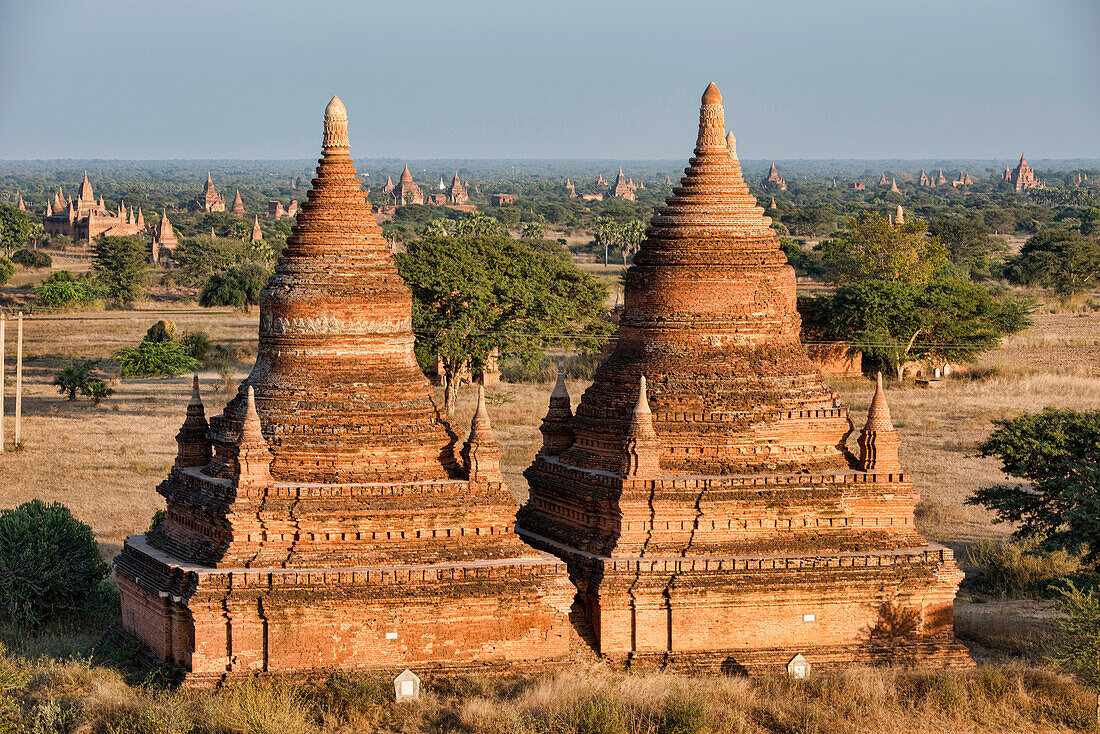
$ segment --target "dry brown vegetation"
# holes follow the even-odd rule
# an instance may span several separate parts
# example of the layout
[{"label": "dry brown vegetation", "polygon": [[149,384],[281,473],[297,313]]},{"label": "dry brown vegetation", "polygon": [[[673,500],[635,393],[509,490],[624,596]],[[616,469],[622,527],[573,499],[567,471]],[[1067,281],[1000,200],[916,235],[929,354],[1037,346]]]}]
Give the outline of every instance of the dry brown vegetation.
[{"label": "dry brown vegetation", "polygon": [[[1042,667],[1050,646],[1049,610],[1042,601],[970,599],[964,592],[957,605],[958,629],[980,660],[1022,659],[1040,667],[985,667],[971,673],[913,673],[863,670],[818,677],[804,684],[776,679],[686,679],[668,675],[621,675],[597,667],[528,680],[433,682],[421,704],[394,707],[384,681],[350,678],[326,687],[261,686],[199,697],[128,685],[114,666],[71,659],[71,652],[94,647],[100,629],[70,635],[18,640],[16,652],[34,662],[20,662],[30,681],[22,690],[22,710],[41,731],[225,732],[326,730],[518,732],[799,731],[1058,731],[1087,729],[1090,698],[1078,686]],[[116,394],[97,409],[88,401],[67,402],[51,385],[53,372],[71,358],[106,358],[119,347],[136,344],[156,319],[172,318],[181,331],[204,329],[215,342],[255,349],[256,314],[149,304],[144,309],[35,316],[27,319],[23,448],[0,455],[0,507],[10,507],[33,497],[61,501],[94,528],[107,558],[114,555],[126,535],[143,531],[163,501],[154,489],[170,467],[189,389],[188,379],[129,380],[114,384]],[[1048,406],[1100,409],[1100,312],[1038,314],[1035,329],[1011,338],[941,390],[888,383],[888,397],[903,443],[903,460],[922,496],[917,523],[931,538],[954,546],[966,568],[966,546],[982,540],[1003,538],[1010,528],[992,525],[988,513],[962,504],[974,487],[1003,480],[996,461],[976,457],[977,447],[991,430],[990,420]],[[542,440],[538,430],[551,384],[504,384],[491,388],[493,428],[504,449],[503,470],[519,502],[527,498],[523,473]],[[846,380],[833,383],[859,425],[872,393],[870,380]],[[667,701],[690,717],[694,701],[705,708],[702,729],[661,729]],[[204,371],[201,384],[209,415],[219,411],[230,395],[219,391],[217,375]],[[474,391],[464,390],[454,422],[464,432],[473,411]],[[244,712],[258,708],[271,720],[249,721]],[[586,383],[568,383],[576,405]]]},{"label": "dry brown vegetation", "polygon": [[680,734],[755,732],[826,734],[846,732],[923,733],[1092,731],[1093,699],[1068,678],[1051,672],[1015,666],[989,666],[966,672],[854,669],[798,681],[776,676],[751,679],[740,677],[696,678],[660,673],[616,674],[599,665],[535,677],[426,679],[420,701],[394,705],[390,680],[363,676],[338,676],[308,684],[291,685],[277,681],[249,682],[220,689],[212,694],[166,690],[154,680],[134,687],[115,668],[86,659],[28,661],[0,658],[0,679],[20,682],[9,713],[21,732],[120,732],[168,734],[299,734],[311,732],[464,732],[490,734]]}]

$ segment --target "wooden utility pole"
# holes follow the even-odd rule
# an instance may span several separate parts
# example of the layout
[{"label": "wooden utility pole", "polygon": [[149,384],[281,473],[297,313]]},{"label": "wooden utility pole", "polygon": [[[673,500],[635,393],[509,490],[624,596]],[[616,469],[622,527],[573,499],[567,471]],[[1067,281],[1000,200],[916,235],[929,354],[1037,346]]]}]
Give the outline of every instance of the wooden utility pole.
[{"label": "wooden utility pole", "polygon": [[14,443],[17,448],[21,446],[21,410],[22,388],[23,358],[23,312],[18,312],[17,335],[16,385],[14,420]]},{"label": "wooden utility pole", "polygon": [[4,387],[4,361],[6,356],[5,343],[5,315],[0,311],[0,453],[4,452],[4,396],[5,392]]}]

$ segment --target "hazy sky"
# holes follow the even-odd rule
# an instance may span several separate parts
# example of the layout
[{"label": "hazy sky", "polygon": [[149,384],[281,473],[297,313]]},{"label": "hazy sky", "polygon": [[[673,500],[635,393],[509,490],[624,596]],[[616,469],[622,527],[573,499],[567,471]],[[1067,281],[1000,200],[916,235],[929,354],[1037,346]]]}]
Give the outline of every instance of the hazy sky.
[{"label": "hazy sky", "polygon": [[335,92],[348,106],[353,155],[362,158],[687,158],[693,145],[699,96],[709,80],[717,82],[725,98],[727,120],[743,158],[1014,158],[1023,150],[1032,158],[1100,157],[1100,3],[1095,0],[726,0],[696,1],[450,0],[369,1],[285,0],[0,0],[0,158],[309,158],[318,155],[323,107]]}]

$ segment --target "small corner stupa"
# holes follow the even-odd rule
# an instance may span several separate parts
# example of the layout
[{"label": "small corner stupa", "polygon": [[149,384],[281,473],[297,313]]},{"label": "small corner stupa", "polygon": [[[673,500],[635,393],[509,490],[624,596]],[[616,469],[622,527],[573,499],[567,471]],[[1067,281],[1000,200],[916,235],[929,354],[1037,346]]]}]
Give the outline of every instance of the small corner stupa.
[{"label": "small corner stupa", "polygon": [[[573,416],[563,381],[559,380],[542,427],[543,447],[527,471],[531,496],[519,513],[518,528],[524,540],[565,560],[579,592],[575,616],[591,626],[600,655],[626,665],[778,673],[798,653],[818,669],[877,661],[943,666],[972,664],[953,634],[952,603],[961,577],[950,549],[927,542],[913,526],[917,495],[897,460],[897,441],[880,384],[856,455],[847,445],[854,428],[851,416],[807,357],[800,342],[794,271],[787,263],[770,222],[747,189],[734,146],[727,140],[721,94],[712,83],[703,94],[696,147],[678,187],[654,216],[647,237],[625,277],[625,300],[616,347],[599,367]],[[913,628],[884,641],[882,617],[896,613],[915,619]]]},{"label": "small corner stupa", "polygon": [[168,501],[165,520],[148,533],[129,537],[115,563],[122,600],[121,627],[187,681],[200,686],[259,673],[322,674],[335,670],[454,670],[546,664],[566,657],[572,632],[567,615],[575,593],[562,562],[523,543],[514,531],[516,505],[504,481],[483,395],[462,449],[414,358],[410,292],[400,278],[350,158],[345,107],[335,96],[326,108],[322,157],[284,251],[260,299],[259,344],[254,368],[222,412],[207,421],[196,382],[179,434],[177,461],[157,490]]}]

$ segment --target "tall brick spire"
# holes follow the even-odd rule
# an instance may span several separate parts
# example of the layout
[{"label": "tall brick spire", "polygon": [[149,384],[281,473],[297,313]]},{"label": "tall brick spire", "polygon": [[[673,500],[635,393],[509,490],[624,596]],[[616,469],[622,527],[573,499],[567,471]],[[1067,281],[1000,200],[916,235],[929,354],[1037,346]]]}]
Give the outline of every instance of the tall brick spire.
[{"label": "tall brick spire", "polygon": [[212,420],[217,455],[240,431],[246,387],[252,386],[274,457],[272,475],[301,481],[340,482],[435,480],[458,474],[454,448],[457,438],[439,416],[428,384],[414,357],[411,327],[411,295],[398,274],[386,242],[365,198],[349,151],[348,118],[344,104],[335,96],[325,109],[322,152],[311,187],[272,277],[260,296],[260,327],[256,364],[234,400],[226,407],[224,421]]},{"label": "tall brick spire", "polygon": [[[750,193],[727,135],[720,93],[712,83],[703,95],[695,151],[679,184],[653,218],[649,233],[625,278],[625,300],[615,352],[600,366],[571,423],[574,441],[561,460],[586,468],[619,472],[621,453],[619,442],[631,423],[639,376],[645,373],[650,383],[654,425],[661,442],[661,466],[672,473],[731,473],[792,468],[823,470],[848,467],[842,441],[849,428],[846,412],[835,409],[835,397],[804,353],[799,339],[800,319],[795,306],[795,277],[783,254],[769,219]],[[754,448],[762,435],[770,435],[771,451],[760,452]]]},{"label": "tall brick spire", "polygon": [[87,172],[85,170],[82,182],[79,188],[79,194],[78,198],[80,202],[94,204],[95,202],[93,190],[88,178]]}]

